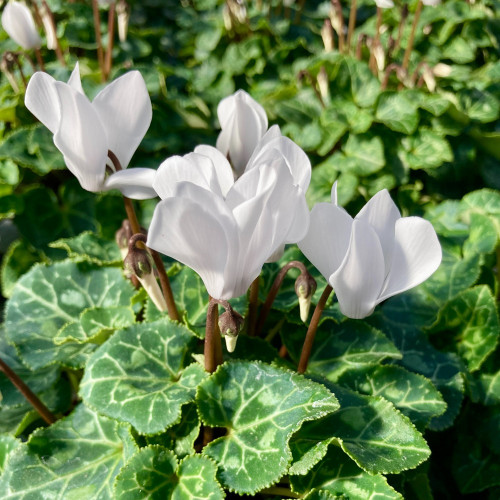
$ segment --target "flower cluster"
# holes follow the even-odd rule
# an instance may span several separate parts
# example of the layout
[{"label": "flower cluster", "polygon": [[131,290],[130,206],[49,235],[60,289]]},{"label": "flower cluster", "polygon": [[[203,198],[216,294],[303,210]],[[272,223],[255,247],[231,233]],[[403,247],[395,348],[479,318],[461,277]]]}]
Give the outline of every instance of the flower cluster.
[{"label": "flower cluster", "polygon": [[311,177],[311,165],[307,156],[297,144],[282,135],[278,126],[268,127],[268,120],[264,109],[245,92],[241,90],[219,102],[218,113],[221,130],[215,146],[200,145],[191,153],[166,159],[157,170],[141,168],[125,169],[148,128],[151,120],[151,104],[144,81],[138,72],[132,70],[103,89],[92,102],[83,93],[78,64],[67,83],[58,82],[45,73],[36,73],[31,79],[26,94],[26,106],[54,135],[54,142],[64,156],[68,168],[78,179],[83,188],[92,191],[119,189],[127,197],[141,199],[159,196],[147,238],[147,246],[173,258],[196,270],[213,299],[224,301],[244,294],[260,273],[264,263],[279,259],[286,244],[297,243],[305,255],[321,272],[336,292],[341,310],[349,318],[362,318],[372,313],[376,305],[387,298],[417,285],[429,277],[440,264],[441,249],[433,228],[427,221],[417,217],[402,218],[386,189],[375,195],[354,219],[337,205],[336,186],[332,189],[332,204],[319,203],[309,212],[305,197]]}]

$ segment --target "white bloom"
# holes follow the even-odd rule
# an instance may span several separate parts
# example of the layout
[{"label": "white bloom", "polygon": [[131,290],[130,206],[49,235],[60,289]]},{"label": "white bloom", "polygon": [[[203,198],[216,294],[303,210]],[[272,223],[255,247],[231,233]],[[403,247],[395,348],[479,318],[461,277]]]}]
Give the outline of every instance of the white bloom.
[{"label": "white bloom", "polygon": [[[259,159],[259,164],[233,182],[230,167],[221,168],[222,162],[216,167],[210,157],[197,153],[168,159],[159,167],[154,186],[162,200],[156,207],[148,236],[148,246],[189,266],[200,275],[210,295],[218,299],[228,299],[239,296],[246,292],[252,282],[260,273],[263,265],[273,253],[285,243],[298,241],[305,235],[308,225],[308,212],[303,191],[295,182],[285,159],[277,150],[270,149]],[[223,156],[212,148],[211,154]]]},{"label": "white bloom", "polygon": [[10,1],[4,8],[1,19],[3,27],[10,37],[25,50],[40,48],[41,44],[41,39],[35,25],[33,17],[28,7],[23,3],[15,1]]},{"label": "white bloom", "polygon": [[436,6],[441,3],[441,0],[422,0],[422,3],[427,6]]},{"label": "white bloom", "polygon": [[229,159],[238,176],[242,173],[258,143],[267,130],[268,124],[267,116],[263,107],[252,98],[249,94],[242,90],[238,90],[236,93],[224,99],[219,103],[217,111],[220,124],[222,129],[218,137],[216,147]]},{"label": "white bloom", "polygon": [[85,96],[81,84],[78,63],[67,83],[57,81],[45,72],[38,72],[33,75],[28,85],[25,100],[26,107],[54,134],[54,143],[63,155],[68,168],[77,178],[84,189],[94,192],[106,189],[119,188],[127,196],[139,199],[156,196],[150,185],[156,171],[149,169],[130,169],[120,177],[119,181],[113,179],[114,173],[105,181],[106,165],[114,168],[108,157],[108,150],[115,154],[123,168],[127,167],[133,154],[144,136],[150,124],[152,116],[151,104],[144,80],[138,71],[132,71],[115,80],[101,91],[92,102]]},{"label": "white bloom", "polygon": [[394,3],[393,0],[375,0],[376,6],[383,9],[387,8],[391,8],[394,7]]},{"label": "white bloom", "polygon": [[298,245],[307,258],[314,264],[335,290],[342,313],[351,318],[360,319],[370,315],[377,304],[394,295],[405,291],[425,281],[438,267],[441,261],[442,252],[436,233],[429,222],[419,217],[402,217],[387,190],[380,191],[367,203],[354,219],[342,208],[336,205],[336,185],[332,190],[332,203],[318,203],[312,210],[308,234]]}]

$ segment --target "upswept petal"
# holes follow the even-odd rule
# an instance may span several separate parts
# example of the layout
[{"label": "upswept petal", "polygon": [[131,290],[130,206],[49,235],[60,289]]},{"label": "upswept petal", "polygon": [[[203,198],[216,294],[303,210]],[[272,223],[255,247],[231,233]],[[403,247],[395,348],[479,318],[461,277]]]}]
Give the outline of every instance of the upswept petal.
[{"label": "upswept petal", "polygon": [[94,192],[101,190],[103,186],[108,147],[105,132],[101,123],[91,104],[85,96],[81,94],[65,83],[54,82],[59,97],[61,114],[59,127],[54,136],[54,142],[56,146],[64,155],[68,169],[75,175],[84,189]]},{"label": "upswept petal", "polygon": [[235,230],[235,224],[231,220],[231,216],[225,209],[223,202],[207,190],[189,183],[182,183],[177,186],[177,196],[170,197],[158,203],[155,210],[148,234],[147,246],[171,257],[190,267],[200,275],[210,295],[218,299],[226,299],[232,297],[231,283],[225,280],[224,276],[231,254],[237,253],[234,248]]},{"label": "upswept petal", "polygon": [[105,181],[103,186],[103,190],[119,189],[124,196],[133,199],[141,200],[154,198],[158,196],[152,185],[156,175],[156,170],[148,168],[131,168],[124,170],[118,171],[109,176]]},{"label": "upswept petal", "polygon": [[164,161],[157,170],[155,178],[152,185],[159,197],[163,199],[174,195],[177,184],[181,182],[189,182],[203,188],[211,191],[218,196],[222,197],[215,169],[209,157],[195,153],[191,153],[184,156],[173,156]]},{"label": "upswept petal", "polygon": [[20,2],[12,1],[7,3],[3,11],[1,20],[3,28],[14,41],[26,50],[38,48],[41,46],[41,39],[36,28],[32,14],[28,7]]},{"label": "upswept petal", "polygon": [[338,181],[335,181],[332,186],[331,193],[331,203],[336,206],[338,206],[338,200],[337,187]]},{"label": "upswept petal", "polygon": [[84,95],[86,95],[85,94],[82,87],[79,67],[79,63],[78,60],[73,70],[67,83],[75,90]]},{"label": "upswept petal", "polygon": [[194,148],[194,153],[200,154],[206,156],[211,159],[216,172],[220,188],[223,195],[225,197],[227,193],[234,183],[234,175],[230,164],[226,157],[215,147],[207,145],[200,145]]},{"label": "upswept petal", "polygon": [[[299,185],[304,192],[307,191],[311,177],[311,164],[309,159],[305,152],[296,144],[290,139],[281,135],[265,142],[261,140],[257,146],[254,155],[248,163],[247,170],[255,167],[262,161],[262,157],[271,149],[277,150],[285,160],[294,180],[294,184]],[[266,139],[267,133],[263,139]]]},{"label": "upswept petal", "polygon": [[58,94],[55,85],[56,80],[48,74],[43,72],[35,72],[28,83],[25,96],[25,104],[28,110],[44,125],[54,134],[58,128],[60,120],[60,104]]},{"label": "upswept petal", "polygon": [[401,214],[392,199],[386,188],[377,193],[368,201],[355,218],[357,220],[363,220],[369,224],[376,232],[383,249],[385,266],[385,275],[386,277],[391,267],[392,257],[394,246],[394,234],[396,221],[401,218]]},{"label": "upswept petal", "polygon": [[352,217],[344,210],[336,206],[329,203],[318,203],[313,208],[310,215],[310,222],[308,231],[306,235],[298,244],[300,249],[308,259],[320,272],[327,280],[340,266],[348,250],[351,237],[351,233],[353,221]]},{"label": "upswept petal", "polygon": [[389,297],[407,290],[416,286],[424,281],[434,273],[441,263],[442,253],[441,247],[435,231],[431,223],[419,217],[407,217],[397,220],[395,231],[395,245],[391,269],[377,303],[381,302]]},{"label": "upswept petal", "polygon": [[224,99],[219,103],[218,110],[219,121],[222,129],[217,140],[216,146],[224,155],[228,156],[237,175],[242,174],[254,150],[267,128],[267,117],[263,108],[245,92],[240,90],[233,95]]},{"label": "upswept petal", "polygon": [[265,133],[259,141],[255,149],[250,158],[246,167],[246,171],[256,166],[256,158],[260,155],[262,151],[266,150],[268,143],[282,136],[280,128],[278,125],[272,125]]},{"label": "upswept petal", "polygon": [[293,213],[292,223],[286,237],[285,243],[296,243],[304,238],[308,231],[310,222],[310,213],[304,193],[297,185],[293,193],[289,198]]},{"label": "upswept petal", "polygon": [[337,296],[341,312],[346,316],[355,319],[361,319],[371,314],[374,309],[385,278],[383,252],[376,232],[366,221],[354,219],[352,226],[350,243],[345,258],[340,266],[328,279]]},{"label": "upswept petal", "polygon": [[101,121],[106,132],[109,149],[117,156],[123,169],[127,167],[134,153],[148,130],[152,117],[152,106],[145,82],[139,71],[131,71],[110,83],[96,96],[92,103]]}]

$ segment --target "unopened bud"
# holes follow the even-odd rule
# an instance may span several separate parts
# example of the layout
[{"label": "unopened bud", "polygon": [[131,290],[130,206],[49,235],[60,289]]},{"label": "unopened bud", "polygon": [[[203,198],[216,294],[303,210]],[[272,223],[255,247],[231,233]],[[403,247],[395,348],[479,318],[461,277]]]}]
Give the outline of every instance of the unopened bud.
[{"label": "unopened bud", "polygon": [[46,35],[46,44],[48,49],[53,50],[57,49],[57,36],[54,23],[51,14],[48,10],[48,6],[43,1],[39,8],[41,18]]},{"label": "unopened bud", "polygon": [[433,74],[437,77],[447,77],[451,74],[452,70],[452,66],[443,63],[439,63],[432,68]]},{"label": "unopened bud", "polygon": [[127,38],[127,34],[130,15],[130,10],[128,5],[125,0],[119,0],[116,6],[116,10],[118,23],[118,33],[120,42],[125,42]]},{"label": "unopened bud", "polygon": [[4,73],[15,93],[18,93],[20,89],[17,83],[14,73],[14,69],[16,64],[16,60],[17,56],[13,53],[9,51],[10,52],[5,52],[0,62],[0,68]]},{"label": "unopened bud", "polygon": [[321,30],[321,34],[325,49],[326,52],[330,52],[334,50],[335,47],[333,31],[332,25],[330,20],[326,19]]},{"label": "unopened bud", "polygon": [[136,275],[140,280],[147,274],[153,274],[153,260],[150,254],[147,250],[134,247],[128,251],[128,253],[124,260],[124,268],[127,276]]},{"label": "unopened bud", "polygon": [[129,241],[133,234],[129,220],[124,220],[121,227],[116,231],[115,236],[115,240],[120,250],[121,255],[123,261],[127,257],[128,251],[128,247]]},{"label": "unopened bud", "polygon": [[308,273],[301,273],[297,279],[295,283],[295,290],[299,300],[300,317],[303,322],[306,322],[309,314],[312,297],[316,290],[317,284],[314,278]]},{"label": "unopened bud", "polygon": [[221,315],[220,315],[218,323],[221,334],[225,338],[226,345],[228,352],[234,352],[237,341],[238,336],[243,326],[244,322],[244,318],[237,312],[232,309],[228,309]]},{"label": "unopened bud", "polygon": [[329,82],[328,75],[326,71],[324,66],[322,66],[319,72],[317,77],[317,81],[320,93],[324,101],[328,101],[330,97],[329,86]]}]

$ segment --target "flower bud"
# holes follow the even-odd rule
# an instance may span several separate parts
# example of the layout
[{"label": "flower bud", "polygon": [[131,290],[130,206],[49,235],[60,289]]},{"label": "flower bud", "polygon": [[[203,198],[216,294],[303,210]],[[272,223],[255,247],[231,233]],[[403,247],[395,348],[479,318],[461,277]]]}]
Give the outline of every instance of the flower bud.
[{"label": "flower bud", "polygon": [[16,65],[16,61],[17,55],[12,52],[8,51],[4,53],[4,54],[0,62],[0,70],[4,73],[15,93],[18,93],[20,90],[18,85],[14,74],[14,70]]},{"label": "flower bud", "polygon": [[299,299],[300,317],[303,322],[306,322],[308,317],[312,298],[317,288],[317,284],[314,278],[308,273],[301,273],[295,282],[295,291]]},{"label": "flower bud", "polygon": [[27,6],[20,2],[14,1],[10,1],[4,8],[1,19],[2,25],[4,29],[12,39],[24,49],[27,50],[40,48],[41,44],[41,39],[36,28],[34,20],[30,10]]},{"label": "flower bud", "polygon": [[148,251],[144,249],[140,249],[134,246],[134,247],[130,249],[124,260],[124,268],[127,276],[136,275],[138,279],[142,279],[147,274],[153,273],[153,265],[154,263],[152,258]]},{"label": "flower bud", "polygon": [[118,23],[118,34],[120,42],[125,42],[127,38],[127,34],[130,15],[130,10],[128,5],[125,0],[119,0],[116,6],[116,10]]},{"label": "flower bud", "polygon": [[123,261],[127,257],[129,241],[133,234],[130,223],[126,218],[122,224],[119,230],[116,231],[115,236],[115,240],[120,250],[121,255]]},{"label": "flower bud", "polygon": [[221,315],[220,315],[218,323],[221,334],[225,339],[228,352],[234,352],[238,336],[244,323],[244,318],[237,312],[232,309],[228,309]]}]

